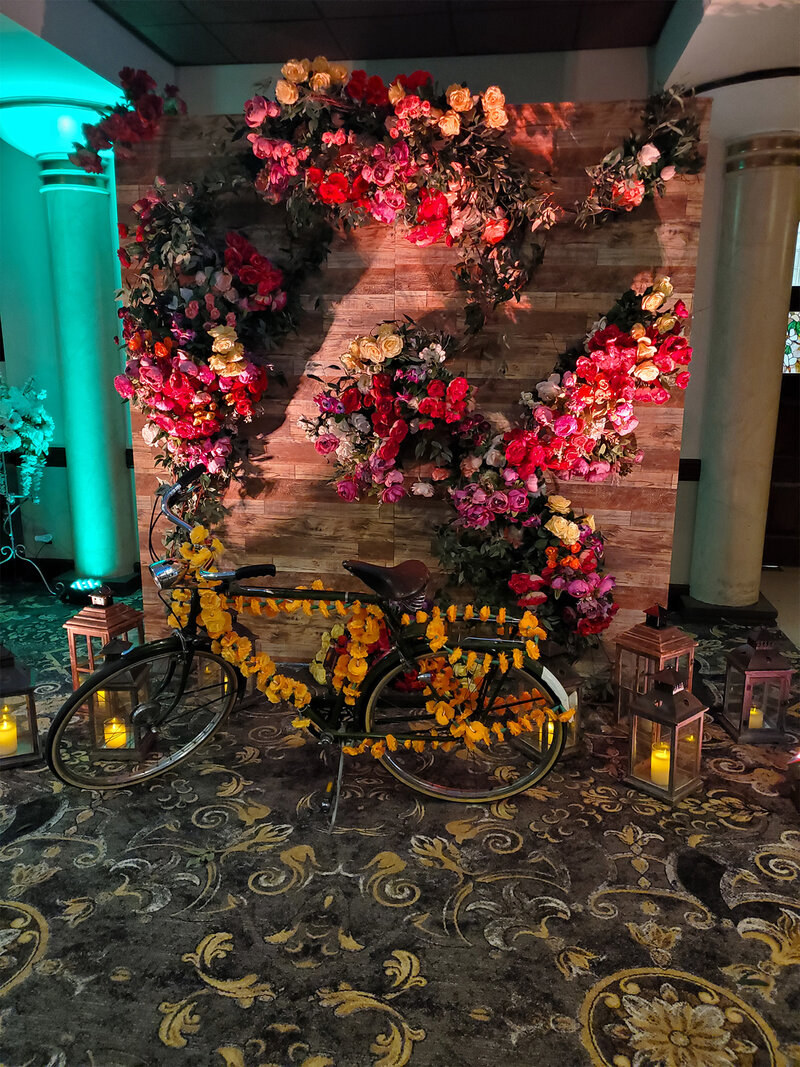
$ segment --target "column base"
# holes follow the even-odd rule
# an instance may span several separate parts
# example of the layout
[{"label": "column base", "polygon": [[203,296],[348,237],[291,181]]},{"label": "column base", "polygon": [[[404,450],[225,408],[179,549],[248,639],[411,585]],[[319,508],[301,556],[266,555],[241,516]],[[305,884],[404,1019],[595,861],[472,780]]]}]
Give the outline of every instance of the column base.
[{"label": "column base", "polygon": [[680,614],[684,620],[711,621],[723,618],[746,624],[776,625],[777,621],[777,610],[762,593],[757,602],[745,606],[716,605],[697,600],[689,594],[685,594],[680,597]]}]

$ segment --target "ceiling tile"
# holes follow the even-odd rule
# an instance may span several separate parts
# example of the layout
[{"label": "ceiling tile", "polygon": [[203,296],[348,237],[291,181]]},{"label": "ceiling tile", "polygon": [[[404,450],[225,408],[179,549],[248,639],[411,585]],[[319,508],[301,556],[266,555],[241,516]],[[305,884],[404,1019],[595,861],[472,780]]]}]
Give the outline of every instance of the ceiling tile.
[{"label": "ceiling tile", "polygon": [[314,0],[222,0],[183,0],[185,7],[200,21],[207,24],[242,22],[254,23],[274,21],[293,21],[317,18],[319,14]]},{"label": "ceiling tile", "polygon": [[205,27],[196,22],[189,26],[162,24],[140,27],[140,32],[149,40],[176,65],[208,65],[232,63],[238,59]]},{"label": "ceiling tile", "polygon": [[648,46],[655,44],[674,4],[674,0],[649,0],[645,3],[628,0],[585,0],[580,5],[580,16],[576,48],[588,49]]},{"label": "ceiling tile", "polygon": [[523,9],[516,5],[512,7],[499,3],[488,11],[480,5],[464,6],[454,20],[456,40],[461,54],[521,53],[573,49],[578,26],[578,4],[568,5],[552,2],[526,4]]},{"label": "ceiling tile", "polygon": [[322,20],[249,24],[235,23],[214,25],[214,32],[240,63],[279,62],[296,57],[312,57],[322,53],[331,59],[342,59],[335,41]]},{"label": "ceiling tile", "polygon": [[191,24],[195,19],[180,0],[97,0],[97,5],[114,17],[119,19],[130,26],[139,29],[144,26],[152,26],[160,24]]},{"label": "ceiling tile", "polygon": [[424,32],[420,33],[420,26],[415,20],[407,17],[384,17],[367,19],[357,18],[332,21],[330,25],[341,47],[342,58],[353,59],[386,59],[415,56],[436,56],[453,54],[453,35],[449,15],[444,12],[428,14],[425,19]]},{"label": "ceiling tile", "polygon": [[[334,22],[338,25],[339,21],[355,18],[380,19],[394,16],[417,20],[431,14],[440,14],[448,11],[451,6],[450,0],[317,0],[317,5],[322,15],[330,22]],[[422,37],[425,32],[425,23],[417,21],[417,31]]]}]

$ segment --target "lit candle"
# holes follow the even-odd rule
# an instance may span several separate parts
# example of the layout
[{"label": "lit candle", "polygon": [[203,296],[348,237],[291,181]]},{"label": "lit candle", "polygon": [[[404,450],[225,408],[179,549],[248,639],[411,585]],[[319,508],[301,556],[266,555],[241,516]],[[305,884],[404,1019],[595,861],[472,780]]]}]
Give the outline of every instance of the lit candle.
[{"label": "lit candle", "polygon": [[104,739],[105,747],[110,748],[122,748],[127,746],[127,730],[124,722],[118,718],[113,717],[106,720],[104,724]]},{"label": "lit candle", "polygon": [[17,751],[18,745],[16,721],[8,705],[4,705],[0,714],[0,757],[13,755]]},{"label": "lit candle", "polygon": [[657,785],[663,788],[667,788],[669,784],[670,762],[670,750],[668,744],[662,742],[654,745],[651,754],[650,769],[652,782]]},{"label": "lit candle", "polygon": [[763,728],[764,720],[763,713],[757,706],[752,706],[749,713],[749,718],[748,725],[749,729],[759,729]]}]

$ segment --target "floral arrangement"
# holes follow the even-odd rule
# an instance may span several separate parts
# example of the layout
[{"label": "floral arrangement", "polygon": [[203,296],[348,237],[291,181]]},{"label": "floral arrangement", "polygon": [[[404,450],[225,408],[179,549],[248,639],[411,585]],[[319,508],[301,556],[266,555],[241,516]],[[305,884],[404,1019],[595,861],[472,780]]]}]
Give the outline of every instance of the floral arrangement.
[{"label": "floral arrangement", "polygon": [[578,205],[577,224],[584,226],[590,221],[599,222],[620,213],[629,212],[654,195],[663,195],[666,184],[678,174],[694,174],[701,170],[703,162],[699,149],[699,128],[696,118],[686,111],[687,91],[678,87],[672,87],[650,98],[642,115],[642,129],[629,135],[624,144],[608,153],[598,165],[586,169],[593,182],[589,195]]},{"label": "floral arrangement", "polygon": [[102,162],[98,152],[113,148],[119,158],[129,158],[135,145],[141,142],[151,140],[157,135],[163,115],[186,113],[186,104],[179,98],[177,85],[166,85],[162,93],[156,92],[157,84],[145,70],[125,67],[118,73],[124,94],[124,102],[103,110],[101,120],[94,124],[84,124],[82,128],[84,143],[75,145],[76,151],[69,158],[74,164],[91,173],[102,173]]},{"label": "floral arrangement", "polygon": [[670,310],[664,305],[674,291],[669,277],[661,277],[645,289],[629,290],[606,316],[593,326],[581,349],[565,355],[560,362],[561,369],[536,386],[536,396],[524,392],[520,401],[529,412],[528,429],[518,435],[511,447],[520,451],[524,439],[528,457],[533,454],[541,467],[554,472],[561,479],[582,478],[589,482],[601,482],[613,475],[625,476],[644,456],[637,448],[634,431],[639,421],[634,412],[634,403],[665,404],[670,398],[672,388],[686,389],[691,374],[686,369],[693,355],[684,333],[688,310],[679,299]]},{"label": "floral arrangement", "polygon": [[212,241],[199,226],[197,217],[207,209],[207,199],[188,188],[169,195],[161,182],[133,206],[138,224],[130,229],[120,224],[120,257],[124,270],[121,316],[122,338],[128,357],[124,371],[114,379],[118,394],[136,404],[147,418],[141,434],[148,444],[163,449],[159,463],[176,477],[187,468],[201,463],[208,469],[193,516],[217,517],[212,505],[231,476],[242,453],[235,448],[243,424],[251,420],[268,386],[267,352],[292,326],[283,273],[241,235],[230,231],[221,241]]},{"label": "floral arrangement", "polygon": [[482,324],[484,309],[519,296],[542,252],[532,235],[553,225],[558,215],[550,196],[535,184],[529,167],[515,160],[504,131],[508,123],[504,94],[496,85],[476,94],[463,84],[453,84],[441,93],[425,70],[395,77],[389,85],[362,70],[351,71],[320,56],[312,61],[292,59],[284,65],[271,102],[259,94],[245,103],[245,120],[254,155],[263,164],[255,179],[256,190],[270,203],[285,203],[293,227],[301,229],[320,216],[333,225],[356,226],[369,221],[405,227],[406,238],[418,247],[443,242],[458,249],[461,260],[455,274],[468,293],[467,326],[475,330]]},{"label": "floral arrangement", "polygon": [[[37,493],[54,431],[53,420],[42,404],[47,394],[36,389],[31,378],[21,388],[8,385],[0,380],[0,453],[17,453],[20,458],[18,470],[18,486],[13,496],[18,499],[31,498],[38,503]],[[12,494],[3,464],[0,468],[0,495],[8,499]]]},{"label": "floral arrangement", "polygon": [[372,494],[385,503],[394,503],[407,494],[432,497],[435,483],[452,477],[454,460],[460,451],[475,446],[490,427],[483,418],[472,413],[474,390],[464,377],[454,375],[446,366],[447,355],[454,350],[454,338],[442,333],[429,333],[410,321],[405,324],[390,322],[381,324],[374,334],[357,337],[341,357],[346,373],[313,397],[320,414],[298,420],[319,453],[334,458],[334,483],[341,499],[350,502]]},{"label": "floral arrangement", "polygon": [[[477,610],[471,603],[462,608],[454,605],[402,616],[401,624],[421,628],[432,654],[427,666],[433,678],[424,683],[423,694],[430,697],[426,705],[435,722],[430,737],[399,741],[390,734],[381,739],[367,738],[357,744],[342,746],[348,755],[369,751],[376,759],[401,745],[421,751],[427,743],[448,751],[460,743],[471,749],[482,743],[488,746],[508,732],[514,735],[539,729],[547,717],[568,721],[575,710],[550,708],[540,694],[523,694],[514,703],[514,715],[501,721],[502,707],[491,724],[471,718],[478,706],[482,680],[494,666],[504,675],[512,665],[518,669],[539,657],[538,641],[547,636],[537,617],[527,610],[521,618],[510,618],[503,607],[496,612],[486,604]],[[342,696],[346,706],[355,708],[372,657],[388,643],[383,613],[378,605],[303,599],[304,587],[297,587],[298,598],[226,597],[215,592],[213,581],[198,571],[213,572],[224,545],[204,527],[196,526],[180,550],[194,580],[201,586],[199,622],[212,639],[212,650],[237,667],[246,677],[255,676],[257,686],[273,704],[288,700],[300,711],[311,702],[311,693],[303,683],[278,673],[276,666],[266,652],[254,653],[251,639],[236,632],[236,619],[243,613],[274,618],[280,613],[293,614],[299,610],[310,616],[316,608],[328,619],[333,613],[343,619],[324,635],[321,651],[331,665],[330,678],[324,668],[311,671],[318,682],[328,681]],[[509,652],[480,654],[448,646],[450,625],[471,623],[495,626]],[[169,624],[178,629],[188,622],[190,591],[173,589]],[[299,729],[312,725],[310,718],[296,718],[292,724]],[[446,728],[448,737],[441,741],[436,726]],[[311,589],[323,591],[322,581],[314,581]],[[423,685],[417,678],[408,684]]]}]

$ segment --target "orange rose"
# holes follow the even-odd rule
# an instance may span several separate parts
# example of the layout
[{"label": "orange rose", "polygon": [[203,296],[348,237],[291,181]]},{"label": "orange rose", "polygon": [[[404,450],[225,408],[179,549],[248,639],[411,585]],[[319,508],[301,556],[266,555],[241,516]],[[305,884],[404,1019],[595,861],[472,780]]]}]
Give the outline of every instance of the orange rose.
[{"label": "orange rose", "polygon": [[394,105],[406,96],[405,90],[398,80],[389,85],[388,93],[388,97],[391,104]]},{"label": "orange rose", "polygon": [[485,111],[489,111],[502,109],[505,104],[505,96],[498,86],[489,86],[482,95],[483,106]]},{"label": "orange rose", "polygon": [[500,129],[506,126],[508,122],[508,117],[506,112],[501,108],[492,110],[486,112],[485,117],[485,122],[488,127],[494,129]]},{"label": "orange rose", "polygon": [[453,137],[459,133],[461,126],[460,118],[457,112],[453,110],[449,110],[438,120],[438,127],[442,134],[447,137]]},{"label": "orange rose", "polygon": [[446,94],[447,102],[452,110],[458,112],[464,112],[470,110],[473,105],[472,95],[469,89],[461,86],[457,84],[453,84],[447,89]]}]

